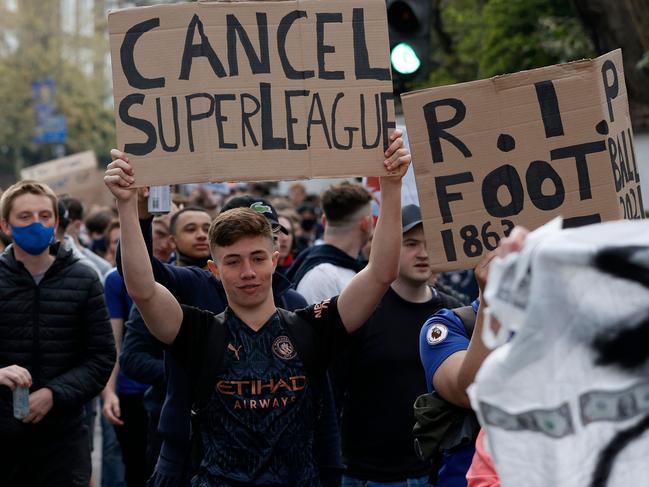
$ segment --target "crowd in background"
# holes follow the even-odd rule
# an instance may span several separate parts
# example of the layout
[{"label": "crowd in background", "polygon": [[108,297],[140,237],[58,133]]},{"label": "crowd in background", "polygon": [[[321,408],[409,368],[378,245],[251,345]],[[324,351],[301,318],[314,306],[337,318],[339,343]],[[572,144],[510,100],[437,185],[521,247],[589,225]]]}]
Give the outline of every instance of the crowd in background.
[{"label": "crowd in background", "polygon": [[[274,194],[272,185],[259,183],[220,186],[217,192],[212,185],[173,186],[171,212],[155,217],[146,213],[148,189],[140,189],[140,208],[145,236],[148,223],[151,252],[160,263],[182,267],[193,266],[205,269],[211,254],[207,239],[210,223],[222,210],[231,207],[261,205],[261,211],[283,230],[276,232],[276,248],[279,252],[277,272],[287,277],[310,305],[339,293],[354,275],[368,263],[376,217],[371,211],[374,195],[359,182],[344,182],[328,188],[322,195],[308,194],[303,184],[296,182],[291,185],[287,195]],[[152,351],[148,364],[135,359],[132,377],[120,370],[133,357],[124,338],[130,334],[130,344],[137,342],[138,333],[147,333],[143,323],[139,323],[118,268],[120,264],[120,225],[116,209],[110,207],[86,206],[76,198],[64,197],[58,201],[59,224],[55,235],[72,253],[95,272],[102,282],[119,359],[100,397],[86,405],[86,416],[90,432],[94,432],[98,410],[101,426],[101,486],[108,487],[144,485],[154,471],[162,443],[158,430],[165,389],[165,373],[161,349]],[[417,346],[419,329],[427,316],[443,304],[450,307],[470,304],[477,297],[478,289],[472,270],[438,275],[425,268],[424,286],[434,289],[435,307],[422,309],[412,326],[409,362]],[[337,363],[333,392],[339,420],[344,403],[347,363]],[[404,403],[409,410],[414,396],[427,390],[419,359],[416,355],[417,384]],[[420,464],[412,466],[414,455],[411,450],[404,460],[395,460],[413,475],[429,477]],[[410,440],[411,410],[400,422],[407,427],[397,435]],[[421,219],[417,207],[410,226],[404,233],[418,224],[422,241]],[[12,241],[0,232],[1,250]],[[393,474],[388,467],[383,474],[387,480]],[[336,468],[342,470],[342,463],[338,457]],[[347,449],[354,450],[358,446],[348,444]]]}]

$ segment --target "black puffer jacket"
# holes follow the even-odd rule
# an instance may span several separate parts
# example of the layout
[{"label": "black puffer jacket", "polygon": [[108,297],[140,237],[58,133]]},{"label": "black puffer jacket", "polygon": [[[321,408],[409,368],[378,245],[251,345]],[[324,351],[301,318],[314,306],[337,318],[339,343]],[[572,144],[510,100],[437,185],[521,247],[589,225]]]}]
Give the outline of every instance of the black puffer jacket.
[{"label": "black puffer jacket", "polygon": [[57,433],[78,424],[83,418],[83,405],[101,392],[109,377],[115,361],[115,347],[102,286],[93,270],[81,263],[59,244],[54,244],[49,251],[57,257],[38,285],[21,262],[16,261],[11,245],[0,256],[0,368],[16,364],[28,369],[34,381],[30,393],[47,386],[53,393],[53,408],[38,425],[25,425],[13,418],[12,393],[8,387],[0,385],[0,438],[38,431]]}]

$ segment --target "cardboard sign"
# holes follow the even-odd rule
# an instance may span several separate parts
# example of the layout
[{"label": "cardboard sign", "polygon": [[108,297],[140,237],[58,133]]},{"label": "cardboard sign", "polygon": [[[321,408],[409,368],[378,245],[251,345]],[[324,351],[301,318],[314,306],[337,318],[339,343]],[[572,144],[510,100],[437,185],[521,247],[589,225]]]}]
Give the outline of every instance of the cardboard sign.
[{"label": "cardboard sign", "polygon": [[58,196],[69,196],[77,198],[85,204],[111,204],[112,196],[103,183],[103,171],[98,170],[96,157],[94,151],[87,151],[35,165],[21,170],[21,180],[32,179],[47,184]]},{"label": "cardboard sign", "polygon": [[598,58],[542,68],[483,80],[407,93],[402,98],[431,263],[436,270],[453,270],[473,267],[486,252],[495,249],[501,237],[518,224],[534,229],[556,216],[564,216],[568,227],[623,218],[643,218],[643,206],[620,49]]},{"label": "cardboard sign", "polygon": [[385,0],[291,0],[293,1],[204,2],[136,8],[110,12],[108,17],[112,62],[118,147],[132,156],[138,186],[175,183],[298,179],[386,174],[382,164],[390,130],[395,124]]}]

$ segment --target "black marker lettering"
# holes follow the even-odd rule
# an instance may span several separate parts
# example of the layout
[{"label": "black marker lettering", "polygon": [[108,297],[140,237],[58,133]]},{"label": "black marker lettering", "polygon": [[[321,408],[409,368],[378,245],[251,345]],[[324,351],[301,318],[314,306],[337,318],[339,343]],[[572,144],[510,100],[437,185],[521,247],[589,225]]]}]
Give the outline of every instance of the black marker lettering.
[{"label": "black marker lettering", "polygon": [[[557,208],[563,204],[565,197],[565,189],[561,178],[554,168],[546,161],[538,160],[531,163],[526,173],[526,182],[529,195],[533,205],[542,210],[549,211]],[[553,194],[545,195],[542,191],[543,182],[547,179],[551,180],[554,185],[555,190]]]},{"label": "black marker lettering", "polygon": [[[319,93],[315,92],[313,95],[307,123],[307,145],[311,147],[311,129],[313,125],[321,125],[329,150],[332,146],[323,107]],[[315,119],[314,116],[316,105],[319,113],[319,119]]]},{"label": "black marker lettering", "polygon": [[471,172],[464,172],[456,174],[444,176],[439,176],[435,178],[435,185],[439,208],[444,223],[450,223],[454,221],[450,207],[450,202],[463,200],[462,193],[458,192],[450,193],[446,190],[448,186],[462,184],[475,181]]},{"label": "black marker lettering", "polygon": [[549,80],[535,83],[535,88],[545,130],[546,138],[564,135],[564,131],[561,118],[558,101],[555,89],[552,81]]},{"label": "black marker lettering", "polygon": [[344,79],[344,71],[327,71],[325,65],[325,54],[335,52],[335,47],[333,46],[324,44],[324,27],[325,23],[342,23],[343,18],[341,13],[316,13],[316,20],[317,48],[318,71],[318,77],[322,79],[331,80],[340,80]]},{"label": "black marker lettering", "polygon": [[599,152],[606,150],[606,145],[604,141],[597,141],[588,143],[581,144],[555,149],[550,152],[551,160],[563,159],[571,157],[575,159],[577,171],[580,194],[580,200],[590,199],[592,197],[590,181],[586,155]]},{"label": "black marker lettering", "polygon": [[[198,15],[194,14],[188,26],[187,31],[182,59],[181,70],[179,79],[185,80],[189,79],[192,63],[194,57],[206,57],[215,74],[220,78],[226,76],[225,70],[221,62],[212,47],[207,37],[204,32],[204,27]],[[197,29],[201,40],[200,44],[193,44],[196,29]]]},{"label": "black marker lettering", "polygon": [[228,121],[228,117],[222,115],[221,110],[221,101],[231,101],[236,100],[236,96],[233,94],[214,94],[214,112],[217,129],[219,140],[219,148],[226,149],[237,149],[237,143],[227,143],[224,139],[224,130],[223,123]]},{"label": "black marker lettering", "polygon": [[285,97],[286,118],[287,126],[287,132],[288,150],[307,150],[307,144],[301,144],[295,143],[294,136],[294,125],[299,120],[293,117],[291,102],[291,97],[301,96],[305,97],[309,95],[309,90],[285,90]]},{"label": "black marker lettering", "polygon": [[[463,142],[446,130],[459,124],[464,120],[466,113],[466,107],[460,99],[448,98],[428,103],[422,107],[427,127],[429,142],[434,163],[443,162],[443,153],[440,141],[442,138],[451,143],[467,158],[472,156],[471,152]],[[438,121],[436,109],[442,106],[447,106],[454,109],[455,113],[451,119],[443,121]]]},{"label": "black marker lettering", "polygon": [[[606,94],[606,98],[610,122],[614,122],[614,114],[612,106],[612,100],[617,97],[619,90],[617,70],[614,63],[610,60],[606,60],[603,64],[601,70],[605,94]],[[611,73],[612,77],[609,85],[609,78],[608,73]]]},{"label": "black marker lettering", "polygon": [[368,52],[365,32],[364,13],[364,8],[354,8],[352,16],[352,27],[354,54],[355,74],[357,80],[366,79],[387,80],[391,79],[390,68],[380,68],[370,67],[369,56]]},{"label": "black marker lettering", "polygon": [[180,143],[180,133],[178,115],[178,103],[176,95],[171,97],[172,109],[172,118],[174,126],[174,140],[175,142],[173,146],[169,146],[166,142],[164,135],[163,118],[161,108],[160,98],[156,97],[156,107],[159,137],[162,148],[165,152],[174,152],[178,150]]},{"label": "black marker lettering", "polygon": [[349,137],[347,145],[343,145],[338,142],[336,135],[336,119],[337,107],[340,100],[345,96],[344,93],[341,92],[336,95],[332,108],[332,114],[331,119],[333,144],[336,149],[343,150],[348,150],[352,148],[353,142],[353,132],[360,130],[356,127],[344,127],[343,130],[347,132]]},{"label": "black marker lettering", "polygon": [[[260,111],[261,105],[257,98],[248,93],[242,93],[240,97],[241,104],[242,120],[242,138],[243,146],[246,147],[246,130],[247,130],[254,146],[259,146],[258,142],[250,123],[250,118],[257,114]],[[247,99],[251,100],[255,103],[255,107],[253,111],[249,112],[245,110],[245,100]]]},{"label": "black marker lettering", "polygon": [[[524,191],[521,180],[516,170],[513,166],[506,164],[492,171],[483,179],[482,186],[482,195],[484,207],[489,214],[495,217],[505,217],[519,214],[523,210],[524,204]],[[501,186],[506,187],[510,194],[511,198],[511,202],[503,207],[498,198],[498,191]]]},{"label": "black marker lettering", "polygon": [[365,95],[361,93],[360,95],[361,111],[361,136],[363,149],[369,149],[377,147],[379,144],[381,136],[381,121],[380,100],[378,94],[374,94],[376,119],[376,138],[372,144],[367,144],[365,118],[366,114],[365,101]]},{"label": "black marker lettering", "polygon": [[389,146],[389,141],[390,129],[396,128],[396,120],[389,120],[389,108],[388,101],[392,101],[394,98],[393,92],[380,92],[381,104],[381,117],[382,121],[383,143],[383,150],[386,151]]},{"label": "black marker lettering", "polygon": [[153,78],[146,78],[140,73],[135,64],[134,55],[135,44],[143,34],[159,26],[160,22],[160,18],[153,18],[137,24],[127,31],[120,47],[120,60],[125,77],[130,86],[139,89],[145,89],[160,88],[165,86],[165,77]]},{"label": "black marker lettering", "polygon": [[457,261],[457,256],[455,248],[454,238],[452,229],[446,229],[441,232],[442,241],[447,261],[450,262]]},{"label": "black marker lettering", "polygon": [[285,75],[289,79],[303,79],[312,78],[315,76],[314,71],[310,70],[300,71],[295,70],[288,59],[288,56],[286,50],[286,41],[288,33],[295,21],[300,18],[307,18],[307,14],[306,11],[300,10],[294,10],[283,17],[278,25],[277,34],[277,46],[280,59]]},{"label": "black marker lettering", "polygon": [[129,110],[132,105],[143,105],[145,98],[145,94],[135,93],[127,96],[121,100],[118,111],[120,119],[127,125],[137,129],[148,135],[146,142],[140,143],[127,143],[124,147],[124,152],[134,155],[139,156],[145,155],[150,153],[155,149],[157,142],[157,137],[154,125],[147,120],[137,118],[129,115]]},{"label": "black marker lettering", "polygon": [[234,15],[230,14],[226,15],[227,31],[227,41],[228,61],[230,72],[230,76],[238,76],[238,67],[236,43],[236,38],[238,37],[243,47],[249,62],[252,74],[257,74],[270,73],[270,66],[268,40],[268,32],[267,17],[266,13],[258,13],[256,15],[258,29],[259,49],[259,56],[256,52],[245,29]]},{"label": "black marker lettering", "polygon": [[261,105],[262,149],[266,150],[279,149],[286,149],[286,138],[274,137],[273,130],[273,117],[271,95],[271,87],[270,83],[260,83]]},{"label": "black marker lettering", "polygon": [[[194,153],[193,126],[193,122],[199,120],[205,119],[211,116],[214,112],[214,98],[207,93],[195,93],[185,97],[186,101],[187,121],[187,131],[190,151]],[[194,114],[192,110],[192,100],[197,98],[209,99],[210,104],[209,109],[205,112]]]}]

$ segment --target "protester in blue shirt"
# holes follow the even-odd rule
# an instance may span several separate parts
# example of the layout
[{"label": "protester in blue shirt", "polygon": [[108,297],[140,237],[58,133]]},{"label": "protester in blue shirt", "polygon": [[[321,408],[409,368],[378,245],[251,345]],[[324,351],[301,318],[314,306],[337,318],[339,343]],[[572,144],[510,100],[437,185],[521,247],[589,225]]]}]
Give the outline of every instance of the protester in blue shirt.
[{"label": "protester in blue shirt", "polygon": [[[429,391],[435,391],[445,400],[457,406],[470,410],[471,406],[467,391],[468,386],[473,382],[476,374],[485,359],[491,351],[483,342],[481,337],[484,323],[484,311],[487,306],[483,294],[487,279],[489,264],[494,255],[503,255],[519,245],[520,234],[525,230],[516,227],[510,236],[502,240],[497,250],[486,255],[475,268],[475,275],[480,291],[479,298],[472,303],[473,310],[476,314],[474,331],[470,337],[461,318],[451,310],[440,310],[425,323],[420,334],[420,353],[425,372]],[[467,487],[466,473],[471,463],[474,451],[474,445],[468,445],[445,451],[442,465],[438,473],[437,487]]]},{"label": "protester in blue shirt", "polygon": [[[454,370],[464,357],[471,339],[460,317],[449,309],[443,309],[438,311],[426,321],[420,332],[420,353],[427,380],[428,392],[435,390],[443,397],[450,402],[457,402],[444,394],[445,390],[444,385],[440,388],[438,384],[446,379],[446,375],[450,375],[450,369]],[[471,463],[475,450],[472,444],[449,450],[444,452],[443,463],[438,473],[436,487],[466,487],[465,475]],[[480,301],[476,300],[472,304],[473,310],[477,313]],[[467,401],[458,401],[462,407],[470,407]]]},{"label": "protester in blue shirt", "polygon": [[[117,361],[114,370],[102,394],[103,404],[102,412],[104,416],[113,426],[120,446],[124,468],[124,478],[128,487],[142,485],[146,480],[146,473],[144,467],[144,461],[146,448],[148,419],[143,401],[144,395],[149,386],[128,378],[120,369]],[[126,290],[122,276],[114,269],[107,274],[104,284],[104,292],[115,339],[118,358],[120,353],[123,338],[124,324],[128,316],[133,303]]]}]

